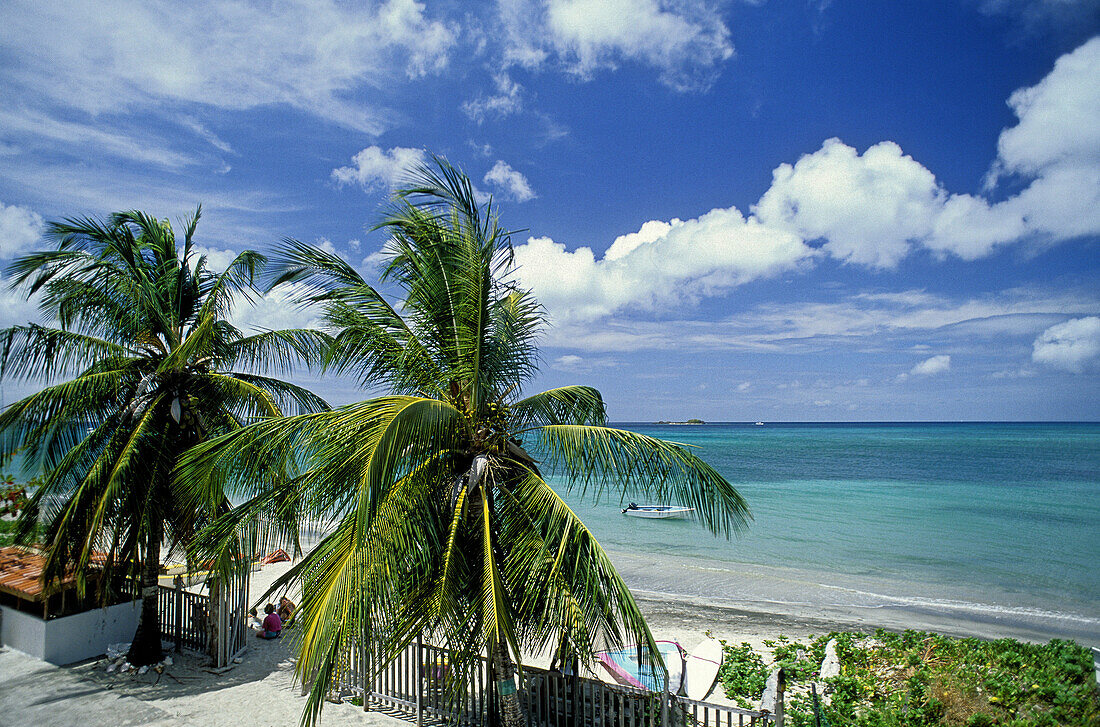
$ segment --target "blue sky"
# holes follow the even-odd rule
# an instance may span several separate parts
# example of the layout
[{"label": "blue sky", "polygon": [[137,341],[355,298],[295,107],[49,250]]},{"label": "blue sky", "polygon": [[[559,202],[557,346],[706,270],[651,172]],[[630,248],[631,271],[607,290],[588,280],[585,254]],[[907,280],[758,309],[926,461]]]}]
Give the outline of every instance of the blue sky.
[{"label": "blue sky", "polygon": [[[501,0],[495,3],[338,2],[21,2],[0,5],[0,264],[37,246],[43,220],[137,208],[172,219],[204,203],[200,239],[215,263],[244,248],[267,250],[285,235],[333,248],[373,278],[382,237],[368,231],[403,168],[431,150],[461,166],[498,203],[504,225],[514,229],[519,279],[534,289],[550,316],[537,388],[584,381],[602,388],[613,420],[699,418],[717,420],[1097,419],[1100,398],[1100,0],[789,1]],[[309,325],[311,318],[276,294],[237,314],[244,327]],[[352,381],[299,377],[337,404],[363,397]],[[34,308],[7,290],[0,306],[0,326],[33,318]]]}]

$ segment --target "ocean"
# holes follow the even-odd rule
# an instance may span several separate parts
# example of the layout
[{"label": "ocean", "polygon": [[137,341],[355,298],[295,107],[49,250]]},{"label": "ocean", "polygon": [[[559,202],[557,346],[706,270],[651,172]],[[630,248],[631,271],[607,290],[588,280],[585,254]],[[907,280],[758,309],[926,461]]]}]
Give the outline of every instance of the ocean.
[{"label": "ocean", "polygon": [[815,424],[801,423],[662,425],[626,423],[614,426],[698,447],[697,454],[723,474],[746,497],[754,518],[745,531],[728,540],[691,521],[647,520],[621,515],[618,494],[605,494],[600,502],[553,482],[613,558],[632,590],[739,609],[837,618],[871,625],[936,627],[942,630],[1038,639],[1063,637],[1100,647],[1100,423],[923,423]]}]

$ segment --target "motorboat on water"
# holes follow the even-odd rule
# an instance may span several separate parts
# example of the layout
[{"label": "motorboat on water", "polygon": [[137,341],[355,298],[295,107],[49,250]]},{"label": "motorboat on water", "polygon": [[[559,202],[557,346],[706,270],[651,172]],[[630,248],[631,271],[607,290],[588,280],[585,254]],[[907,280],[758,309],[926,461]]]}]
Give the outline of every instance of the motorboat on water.
[{"label": "motorboat on water", "polygon": [[643,518],[666,519],[683,519],[688,517],[694,512],[693,508],[680,506],[658,505],[641,505],[631,502],[627,507],[622,509],[622,514]]}]

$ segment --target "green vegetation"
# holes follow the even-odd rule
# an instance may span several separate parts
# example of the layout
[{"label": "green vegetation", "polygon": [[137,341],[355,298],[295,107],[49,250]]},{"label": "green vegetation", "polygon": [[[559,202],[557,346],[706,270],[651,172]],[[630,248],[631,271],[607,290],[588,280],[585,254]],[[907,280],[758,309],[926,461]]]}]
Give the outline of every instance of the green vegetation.
[{"label": "green vegetation", "polygon": [[718,674],[718,679],[725,691],[727,697],[734,700],[744,708],[753,708],[765,689],[769,671],[762,657],[754,651],[751,645],[743,642],[740,646],[732,646],[721,640],[723,651],[723,661]]},{"label": "green vegetation", "polygon": [[267,420],[191,449],[178,470],[182,482],[231,490],[246,503],[210,529],[209,548],[223,553],[257,516],[278,522],[285,533],[296,533],[296,518],[328,516],[339,520],[335,531],[274,586],[300,581],[303,598],[295,615],[298,677],[311,687],[302,724],[314,724],[340,664],[342,647],[362,638],[371,650],[368,663],[382,665],[426,628],[449,651],[455,698],[482,670],[482,651],[493,661],[504,724],[525,724],[512,678],[517,654],[555,648],[558,657],[588,659],[598,639],[643,643],[652,662],[659,658],[653,638],[634,599],[593,535],[544,478],[543,469],[559,473],[562,482],[595,495],[610,487],[694,507],[701,522],[715,533],[728,534],[746,523],[746,504],[731,485],[686,447],[608,426],[601,393],[588,386],[567,386],[525,396],[523,390],[536,372],[543,311],[531,293],[515,285],[510,233],[501,228],[490,204],[479,205],[469,178],[440,159],[417,170],[412,186],[399,191],[380,227],[388,233],[383,279],[398,304],[392,303],[337,255],[291,240],[281,253],[279,283],[293,283],[304,304],[314,304],[334,342],[324,361],[328,369],[357,377],[365,389],[389,393],[329,412]]},{"label": "green vegetation", "polygon": [[[787,716],[792,727],[815,726],[809,683],[815,679],[828,640],[835,637],[842,672],[824,683],[832,702],[821,710],[831,726],[852,725],[863,727],[1095,727],[1100,724],[1100,703],[1090,651],[1074,642],[1055,640],[1044,645],[1028,644],[1009,639],[990,641],[954,638],[914,630],[895,635],[879,630],[871,637],[854,633],[834,633],[801,643],[781,638],[769,643],[776,664],[784,665],[788,678]],[[754,690],[763,660],[744,645],[736,650],[726,646],[726,658],[720,675],[730,697],[760,698]]]},{"label": "green vegetation", "polygon": [[[51,581],[73,570],[81,596],[88,586],[89,563],[96,552],[106,554],[98,595],[106,602],[113,596],[108,591],[123,579],[143,586],[142,616],[127,659],[137,666],[162,658],[156,589],[162,542],[185,546],[198,528],[229,507],[225,497],[199,486],[184,491],[174,486],[170,475],[181,452],[206,438],[239,428],[241,419],[281,415],[285,406],[309,411],[326,407],[323,401],[299,387],[257,374],[265,368],[284,368],[300,358],[316,358],[328,339],[319,331],[274,331],[246,336],[227,321],[234,302],[253,293],[253,279],[266,261],[254,251],[242,252],[220,274],[210,270],[193,242],[200,211],[184,222],[182,246],[168,222],[136,211],[112,214],[107,220],[69,219],[48,224],[45,236],[55,247],[18,258],[4,271],[21,293],[35,300],[48,325],[29,323],[0,330],[0,377],[46,384],[40,391],[6,407],[0,415],[0,451],[20,453],[31,470],[44,472],[39,486],[21,510],[15,535],[20,543],[39,538],[47,544],[44,576]],[[40,538],[34,528],[46,524]]]}]

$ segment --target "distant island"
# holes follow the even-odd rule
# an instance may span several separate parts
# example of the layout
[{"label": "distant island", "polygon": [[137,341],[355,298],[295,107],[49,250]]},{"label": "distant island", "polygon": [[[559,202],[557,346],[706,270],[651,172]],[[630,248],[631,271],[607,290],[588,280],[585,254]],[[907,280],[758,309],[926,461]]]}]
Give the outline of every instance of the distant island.
[{"label": "distant island", "polygon": [[658,421],[654,424],[661,425],[702,425],[707,423],[700,419],[693,418],[685,421]]}]

